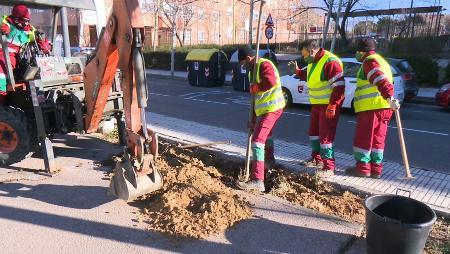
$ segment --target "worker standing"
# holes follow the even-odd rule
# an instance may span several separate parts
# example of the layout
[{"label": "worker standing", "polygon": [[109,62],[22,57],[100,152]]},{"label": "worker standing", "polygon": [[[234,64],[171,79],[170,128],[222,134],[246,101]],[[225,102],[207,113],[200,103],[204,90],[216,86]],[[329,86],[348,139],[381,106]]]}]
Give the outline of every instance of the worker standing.
[{"label": "worker standing", "polygon": [[[255,105],[252,120],[248,123],[248,127],[253,131],[252,146],[252,151],[253,155],[252,164],[251,180],[245,183],[241,181],[237,186],[244,190],[250,190],[265,191],[264,180],[266,167],[265,163],[272,164],[275,162],[273,145],[272,131],[278,119],[281,117],[285,103],[282,91],[280,76],[276,67],[270,60],[262,58],[256,59],[252,49],[248,47],[238,48],[238,57],[240,64],[249,71],[250,91],[255,97]],[[256,72],[254,76],[252,72]]]},{"label": "worker standing", "polygon": [[[25,45],[36,40],[37,43],[44,54],[48,54],[50,47],[48,40],[40,40],[39,38],[35,38],[36,29],[30,24],[30,14],[28,8],[24,5],[15,5],[10,16],[3,16],[0,26],[0,31],[2,34],[6,34],[8,45],[8,50],[10,55],[11,63],[13,70],[16,66],[16,60],[17,56]],[[7,84],[6,75],[7,71],[2,49],[0,51],[0,104],[3,104],[6,96]]]},{"label": "worker standing", "polygon": [[318,168],[317,175],[322,177],[326,177],[334,175],[335,163],[333,143],[335,136],[338,121],[341,107],[344,100],[345,84],[343,73],[343,65],[341,60],[336,56],[330,52],[320,47],[318,40],[307,40],[301,46],[301,53],[305,61],[308,65],[306,71],[298,68],[296,61],[291,61],[288,65],[289,69],[303,80],[306,80],[309,92],[309,98],[311,105],[311,114],[309,132],[309,136],[312,148],[311,159],[301,164],[306,167]]},{"label": "worker standing", "polygon": [[380,178],[382,173],[382,165],[383,155],[388,124],[394,110],[398,110],[400,106],[398,100],[393,98],[394,91],[393,82],[393,77],[390,64],[385,59],[375,52],[375,41],[370,38],[367,38],[358,40],[357,45],[356,59],[363,64],[357,73],[357,85],[354,97],[354,108],[357,115],[357,122],[354,140],[354,156],[356,160],[356,167],[347,168],[346,173],[353,176]]}]

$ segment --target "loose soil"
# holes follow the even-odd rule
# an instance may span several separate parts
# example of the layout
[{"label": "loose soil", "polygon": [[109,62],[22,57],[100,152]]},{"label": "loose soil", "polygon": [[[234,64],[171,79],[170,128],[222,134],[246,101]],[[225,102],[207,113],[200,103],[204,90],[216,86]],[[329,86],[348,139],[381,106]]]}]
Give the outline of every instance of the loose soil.
[{"label": "loose soil", "polygon": [[[242,161],[231,161],[201,149],[180,149],[177,145],[161,142],[160,147],[161,152],[157,164],[160,171],[164,178],[164,185],[163,190],[146,196],[143,200],[143,219],[148,222],[152,229],[161,232],[177,237],[204,238],[211,234],[217,233],[251,216],[250,205],[238,197],[233,190],[238,175],[244,164]],[[305,174],[297,174],[286,171],[281,168],[276,168],[268,172],[266,184],[269,193],[289,201],[326,214],[333,215],[355,222],[364,223],[364,209],[362,205],[363,198],[350,192],[341,190],[337,187]]]},{"label": "loose soil", "polygon": [[450,254],[450,219],[439,218],[434,225],[432,230],[427,241],[425,250],[424,254]]},{"label": "loose soil", "polygon": [[188,150],[184,151],[174,146],[162,144],[160,148],[164,150],[157,162],[158,168],[164,179],[164,186],[162,190],[146,197],[143,211],[144,217],[153,230],[165,233],[178,238],[184,237],[193,238],[203,238],[227,229],[242,220],[249,218],[252,214],[250,204],[241,198],[229,187],[225,185],[226,181],[220,180],[227,178],[215,166],[205,165],[203,161],[190,155]]},{"label": "loose soil", "polygon": [[[163,189],[142,198],[137,204],[142,207],[142,217],[149,225],[152,230],[168,234],[177,238],[203,238],[227,229],[240,221],[251,217],[251,211],[250,204],[236,195],[234,191],[237,177],[244,164],[242,161],[233,161],[216,153],[197,148],[191,149],[181,149],[178,144],[160,141],[160,156],[157,162],[158,168],[164,179],[164,185]],[[279,167],[268,170],[266,177],[266,188],[270,194],[299,205],[330,215],[334,215],[349,221],[364,224],[365,220],[365,214],[363,204],[364,196],[343,190],[338,186],[325,182],[308,174],[294,173]],[[424,254],[450,254],[450,219],[439,218],[434,225],[427,242]],[[109,160],[101,163],[108,164]]]}]

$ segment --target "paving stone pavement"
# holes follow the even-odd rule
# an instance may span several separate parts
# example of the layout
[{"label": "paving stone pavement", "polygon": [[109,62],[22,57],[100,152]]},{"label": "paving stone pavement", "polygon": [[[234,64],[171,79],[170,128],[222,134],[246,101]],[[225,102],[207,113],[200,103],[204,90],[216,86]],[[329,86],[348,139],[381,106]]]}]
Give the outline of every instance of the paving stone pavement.
[{"label": "paving stone pavement", "polygon": [[[351,154],[336,152],[335,154],[337,167],[335,176],[325,180],[347,187],[374,194],[395,194],[407,196],[409,195],[413,198],[427,204],[435,210],[446,216],[450,216],[450,175],[419,168],[411,167],[411,173],[416,178],[410,179],[404,179],[404,173],[403,166],[399,163],[388,161],[384,161],[384,170],[382,179],[362,178],[346,176],[344,172],[345,167],[354,166],[354,160]],[[148,120],[153,130],[162,135],[193,143],[206,143],[218,141],[230,141],[230,144],[221,144],[213,147],[231,155],[245,156],[246,151],[247,133],[235,131],[184,120],[173,118],[158,114],[148,112]],[[311,151],[308,146],[298,144],[282,140],[277,140],[275,135],[275,154],[277,162],[285,166],[291,170],[304,172],[313,173],[313,170],[302,167],[299,162],[309,159]]]}]

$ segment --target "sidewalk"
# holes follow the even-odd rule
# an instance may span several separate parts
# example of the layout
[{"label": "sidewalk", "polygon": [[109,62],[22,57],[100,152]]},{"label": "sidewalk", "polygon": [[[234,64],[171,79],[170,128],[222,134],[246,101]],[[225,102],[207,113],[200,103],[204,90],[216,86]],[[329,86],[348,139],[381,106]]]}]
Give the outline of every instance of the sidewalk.
[{"label": "sidewalk", "polygon": [[36,174],[33,169],[43,169],[43,160],[36,158],[29,158],[9,168],[0,168],[0,219],[1,251],[8,254],[31,253],[41,254],[48,253],[131,253],[272,253],[306,253],[310,254],[339,253],[357,236],[361,234],[363,226],[346,222],[337,217],[329,216],[295,205],[270,195],[255,195],[240,191],[236,193],[247,199],[253,206],[254,216],[220,233],[201,240],[191,239],[177,240],[151,230],[151,224],[140,216],[140,208],[132,203],[128,204],[107,195],[109,180],[104,174],[111,170],[111,166],[101,166],[98,162],[121,152],[121,146],[109,143],[88,135],[83,136],[75,135],[56,136],[53,142],[57,162],[63,171],[52,177]]},{"label": "sidewalk", "polygon": [[[445,215],[450,215],[450,175],[445,174],[412,167],[411,170],[412,174],[415,178],[411,180],[402,179],[404,172],[403,166],[397,163],[388,161],[384,163],[384,171],[383,178],[379,180],[370,178],[360,178],[347,176],[343,173],[345,168],[354,165],[353,155],[336,152],[337,168],[335,176],[328,180],[342,186],[366,192],[374,193],[379,193],[396,194],[397,190],[399,195],[409,195],[400,189],[406,190],[411,192],[411,197],[428,204],[437,211]],[[161,135],[194,143],[206,143],[218,141],[231,141],[231,144],[219,145],[214,147],[230,155],[245,156],[246,150],[247,133],[239,132],[221,128],[173,118],[153,113],[147,113],[149,121],[153,129]],[[309,159],[311,150],[308,146],[301,145],[281,140],[275,140],[275,155],[278,162],[292,170],[313,173],[313,171],[303,168],[298,163],[304,160]]]},{"label": "sidewalk", "polygon": [[[146,73],[152,75],[167,76],[171,76],[171,71],[169,70],[150,69],[146,69]],[[180,78],[185,78],[187,81],[188,73],[185,71],[175,71],[174,74],[174,76]],[[227,82],[231,82],[232,78],[230,74],[226,74],[225,81]]]}]

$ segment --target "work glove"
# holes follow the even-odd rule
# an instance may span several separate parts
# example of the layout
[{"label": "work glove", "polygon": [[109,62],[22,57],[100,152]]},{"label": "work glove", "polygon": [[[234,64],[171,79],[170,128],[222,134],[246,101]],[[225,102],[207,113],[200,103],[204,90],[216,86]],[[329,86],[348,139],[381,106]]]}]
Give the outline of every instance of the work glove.
[{"label": "work glove", "polygon": [[250,86],[250,92],[251,94],[255,94],[259,92],[259,88],[258,84],[254,83],[253,82]]},{"label": "work glove", "polygon": [[290,61],[288,64],[288,70],[289,70],[291,74],[296,74],[296,73],[298,70],[299,69],[296,61]]},{"label": "work glove", "polygon": [[0,27],[0,32],[1,34],[5,34],[6,35],[10,33],[10,29],[8,25],[6,24],[2,24]]},{"label": "work glove", "polygon": [[328,105],[326,110],[325,115],[327,119],[333,119],[335,117],[336,113],[336,105],[330,105],[332,104]]},{"label": "work glove", "polygon": [[391,109],[395,111],[399,110],[400,106],[400,104],[398,99],[395,99],[392,97],[388,98],[387,100],[389,104]]}]

